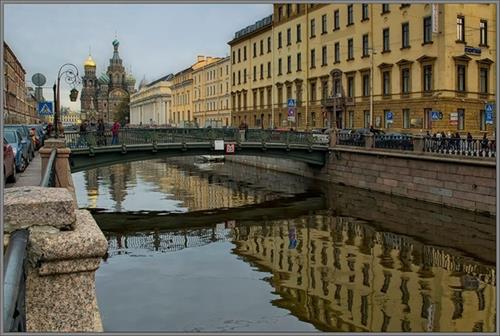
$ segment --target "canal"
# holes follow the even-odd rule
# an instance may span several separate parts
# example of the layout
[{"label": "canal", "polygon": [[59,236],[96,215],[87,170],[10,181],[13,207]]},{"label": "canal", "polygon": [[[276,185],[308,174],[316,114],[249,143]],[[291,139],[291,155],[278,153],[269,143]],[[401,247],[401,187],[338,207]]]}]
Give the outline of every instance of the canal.
[{"label": "canal", "polygon": [[494,332],[496,314],[495,219],[468,212],[340,186],[332,186],[295,176],[232,163],[204,164],[186,158],[166,161],[162,159],[116,165],[73,174],[79,207],[90,210],[109,242],[108,251],[96,275],[96,291],[105,332],[136,331],[192,332],[297,331],[391,331]]}]

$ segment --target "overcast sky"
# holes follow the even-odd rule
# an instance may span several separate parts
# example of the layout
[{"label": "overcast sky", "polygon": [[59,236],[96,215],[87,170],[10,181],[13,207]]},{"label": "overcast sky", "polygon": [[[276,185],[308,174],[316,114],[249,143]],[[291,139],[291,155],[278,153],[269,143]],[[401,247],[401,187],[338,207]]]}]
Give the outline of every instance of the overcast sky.
[{"label": "overcast sky", "polygon": [[[175,73],[193,64],[197,55],[224,56],[229,55],[229,47],[226,43],[233,38],[235,32],[272,13],[272,4],[208,4],[204,5],[158,4],[137,5],[133,4],[107,5],[65,4],[10,4],[4,6],[4,39],[14,52],[26,71],[27,85],[32,85],[31,78],[34,73],[40,72],[47,77],[47,86],[52,86],[60,66],[67,62],[74,63],[83,75],[83,63],[88,56],[90,46],[92,55],[97,65],[97,75],[105,71],[113,52],[112,42],[115,37],[115,31],[120,42],[119,52],[127,71],[131,67],[137,86],[143,77],[150,81],[169,73]],[[61,104],[75,110],[80,111],[80,102],[70,103],[68,95],[71,88],[64,83],[61,87]],[[46,88],[43,93],[47,100],[53,100],[52,88]]]}]

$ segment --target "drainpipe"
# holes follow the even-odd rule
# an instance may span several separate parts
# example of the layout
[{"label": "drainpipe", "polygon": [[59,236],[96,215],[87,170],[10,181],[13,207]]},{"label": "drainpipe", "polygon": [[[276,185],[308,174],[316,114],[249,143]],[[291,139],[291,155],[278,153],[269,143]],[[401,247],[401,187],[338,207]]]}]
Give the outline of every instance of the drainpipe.
[{"label": "drainpipe", "polygon": [[371,51],[370,60],[370,123],[369,127],[373,126],[373,91],[374,71],[374,67],[373,69],[374,62],[373,58],[375,53],[373,47],[374,46],[373,39],[373,28],[374,30],[373,23],[374,19],[373,14],[373,4],[370,4],[370,15],[371,29],[370,33],[371,37],[371,46],[369,50]]},{"label": "drainpipe", "polygon": [[306,49],[305,56],[306,61],[305,64],[305,72],[306,70],[305,79],[305,117],[306,131],[308,131],[309,127],[308,119],[309,107],[309,84],[308,80],[309,76],[309,42],[308,44],[309,38],[309,27],[308,10],[308,6],[306,3],[305,8],[306,23],[305,36],[306,46],[305,51]]},{"label": "drainpipe", "polygon": [[271,124],[270,126],[272,130],[274,127],[274,84],[275,86],[274,77],[274,65],[275,57],[274,59],[275,54],[274,37],[274,17],[271,22],[272,26],[271,43],[272,62],[271,73],[271,78],[272,82],[271,89]]}]

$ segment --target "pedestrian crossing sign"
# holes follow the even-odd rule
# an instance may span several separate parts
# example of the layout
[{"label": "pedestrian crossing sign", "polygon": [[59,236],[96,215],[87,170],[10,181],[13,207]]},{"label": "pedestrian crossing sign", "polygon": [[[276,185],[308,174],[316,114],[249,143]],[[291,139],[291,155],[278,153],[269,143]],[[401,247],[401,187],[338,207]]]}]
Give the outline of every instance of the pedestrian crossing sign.
[{"label": "pedestrian crossing sign", "polygon": [[38,114],[41,116],[48,116],[53,115],[53,103],[50,101],[45,101],[43,102],[39,102],[37,108]]}]

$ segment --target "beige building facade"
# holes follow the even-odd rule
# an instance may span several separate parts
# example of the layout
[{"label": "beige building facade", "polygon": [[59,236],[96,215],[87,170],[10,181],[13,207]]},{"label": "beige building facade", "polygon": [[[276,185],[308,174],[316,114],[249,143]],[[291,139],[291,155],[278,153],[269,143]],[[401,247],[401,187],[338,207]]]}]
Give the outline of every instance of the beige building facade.
[{"label": "beige building facade", "polygon": [[173,75],[169,74],[158,79],[148,84],[144,84],[139,87],[139,91],[131,95],[130,100],[130,125],[168,126],[174,124],[174,119],[172,111],[172,94],[171,90]]},{"label": "beige building facade", "polygon": [[[231,42],[233,121],[246,120],[250,127],[295,127],[299,129],[326,127],[335,123],[338,128],[357,128],[373,126],[390,130],[416,133],[428,131],[471,132],[476,135],[494,132],[494,120],[490,123],[485,112],[486,103],[495,103],[496,44],[494,32],[496,25],[495,4],[391,4],[274,4],[274,14],[236,33]],[[296,99],[295,122],[288,122],[287,98]]]},{"label": "beige building facade", "polygon": [[208,127],[206,126],[216,127],[229,126],[231,122],[230,91],[230,57],[220,58],[209,58],[205,65],[193,71],[193,89],[194,95],[193,99],[194,117],[194,122],[201,127]]},{"label": "beige building facade", "polygon": [[29,124],[41,122],[36,110],[36,103],[32,98],[29,92],[27,91],[25,79],[26,72],[22,65],[12,50],[7,43],[3,42],[4,81],[5,85],[3,89],[3,109],[4,123],[9,124],[24,123]]}]

